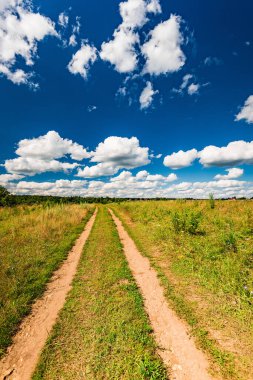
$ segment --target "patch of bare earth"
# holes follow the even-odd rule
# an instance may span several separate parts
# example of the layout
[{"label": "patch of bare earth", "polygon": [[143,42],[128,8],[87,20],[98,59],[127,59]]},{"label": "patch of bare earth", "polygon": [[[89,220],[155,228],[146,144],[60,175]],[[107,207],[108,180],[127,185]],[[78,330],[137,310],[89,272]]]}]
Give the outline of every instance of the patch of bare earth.
[{"label": "patch of bare earth", "polygon": [[209,363],[203,352],[197,348],[193,339],[189,336],[187,326],[175,313],[169,306],[164,295],[163,289],[159,282],[156,272],[150,265],[149,259],[141,255],[132,239],[128,235],[119,219],[110,210],[124,248],[124,252],[128,261],[130,268],[144,298],[145,307],[153,329],[155,338],[159,348],[159,353],[169,370],[169,379],[174,380],[215,380],[209,373]]},{"label": "patch of bare earth", "polygon": [[34,304],[30,315],[26,317],[22,323],[18,332],[14,338],[13,343],[8,350],[7,354],[0,362],[0,380],[30,380],[34,371],[41,352],[51,330],[56,321],[59,312],[64,304],[66,296],[71,288],[71,284],[77,268],[84,245],[89,235],[96,217],[96,211],[91,218],[61,267],[55,272],[42,298],[38,299]]}]

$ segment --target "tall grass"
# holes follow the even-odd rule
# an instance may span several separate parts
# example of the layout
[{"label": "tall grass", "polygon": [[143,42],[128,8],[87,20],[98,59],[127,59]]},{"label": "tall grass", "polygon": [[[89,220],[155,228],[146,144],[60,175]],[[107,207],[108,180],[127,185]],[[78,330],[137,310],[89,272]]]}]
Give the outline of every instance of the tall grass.
[{"label": "tall grass", "polygon": [[90,214],[88,207],[77,205],[59,205],[55,206],[20,206],[12,208],[4,208],[0,209],[0,325],[0,357],[11,342],[11,337],[15,332],[17,327],[23,316],[29,312],[32,303],[35,298],[42,294],[46,283],[51,277],[52,273],[66,256],[69,250],[83,227],[86,220]]}]

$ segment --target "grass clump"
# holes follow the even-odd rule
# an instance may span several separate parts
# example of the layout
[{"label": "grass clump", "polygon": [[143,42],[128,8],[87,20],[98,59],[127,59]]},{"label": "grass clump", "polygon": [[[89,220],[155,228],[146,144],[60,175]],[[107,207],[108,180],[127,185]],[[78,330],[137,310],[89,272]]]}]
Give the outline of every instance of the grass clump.
[{"label": "grass clump", "polygon": [[214,209],[215,207],[215,201],[214,196],[211,192],[211,194],[209,194],[209,204],[211,209]]},{"label": "grass clump", "polygon": [[0,237],[0,356],[2,356],[10,343],[11,339],[23,317],[30,311],[33,301],[43,293],[46,284],[50,278],[53,272],[65,258],[72,245],[82,230],[91,213],[91,208],[77,205],[66,205],[46,207],[34,205],[36,206],[21,206],[0,209],[0,218],[1,222]]},{"label": "grass clump", "polygon": [[180,232],[186,232],[190,234],[196,234],[199,230],[199,226],[203,216],[201,211],[182,210],[184,211],[178,212],[180,211],[176,211],[171,214],[171,219],[173,227],[175,232],[179,233]]},{"label": "grass clump", "polygon": [[78,379],[97,380],[103,379],[114,380],[143,380],[147,379],[160,380],[168,379],[160,358],[155,353],[156,348],[151,333],[152,331],[145,313],[142,298],[125,259],[119,237],[115,226],[105,206],[100,206],[94,226],[85,247],[73,285],[64,308],[43,352],[39,365],[33,377],[34,380]]}]

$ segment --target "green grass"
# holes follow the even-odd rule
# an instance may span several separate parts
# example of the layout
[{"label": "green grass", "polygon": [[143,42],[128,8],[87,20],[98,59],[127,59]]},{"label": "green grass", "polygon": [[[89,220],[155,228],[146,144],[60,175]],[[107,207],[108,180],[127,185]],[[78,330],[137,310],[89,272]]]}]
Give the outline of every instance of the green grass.
[{"label": "green grass", "polygon": [[226,379],[251,379],[252,372],[253,338],[253,249],[253,201],[247,201],[225,202],[215,201],[215,208],[210,207],[210,201],[182,201],[140,202],[124,202],[120,205],[111,205],[123,222],[127,229],[141,251],[150,258],[152,264],[158,272],[162,283],[166,290],[167,298],[179,315],[187,321],[200,346],[209,354],[213,364],[213,370],[221,374]]},{"label": "green grass", "polygon": [[143,302],[127,264],[115,226],[105,206],[100,206],[96,220],[89,238],[86,244],[72,288],[64,307],[42,354],[40,362],[33,378],[35,380],[44,379],[57,379],[76,380],[80,379],[137,380],[146,379],[158,380],[168,379],[160,359],[155,353],[155,346],[151,332],[151,328],[144,310]]},{"label": "green grass", "polygon": [[31,310],[31,306],[34,300],[43,293],[46,284],[51,277],[53,272],[66,257],[75,240],[83,229],[85,224],[91,215],[92,208],[76,205],[63,205],[50,207],[40,206],[22,206],[11,208],[4,208],[0,209],[0,221],[1,225],[0,230],[0,357],[3,355],[6,349],[11,342],[12,337],[23,317]]}]

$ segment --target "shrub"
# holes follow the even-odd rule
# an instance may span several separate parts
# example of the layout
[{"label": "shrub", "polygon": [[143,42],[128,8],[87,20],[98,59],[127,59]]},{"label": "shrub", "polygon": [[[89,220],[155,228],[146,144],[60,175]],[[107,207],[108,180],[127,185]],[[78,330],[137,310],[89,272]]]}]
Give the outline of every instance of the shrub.
[{"label": "shrub", "polygon": [[230,232],[224,235],[224,245],[226,249],[231,250],[235,252],[237,251],[237,239],[235,234],[234,231],[230,231]]},{"label": "shrub", "polygon": [[202,219],[202,212],[200,211],[191,211],[186,210],[179,212],[177,211],[171,214],[171,218],[173,227],[175,232],[186,232],[192,234],[196,234],[199,228],[200,223]]},{"label": "shrub", "polygon": [[215,207],[215,203],[214,196],[211,192],[211,194],[209,194],[209,204],[211,209],[214,209]]}]

